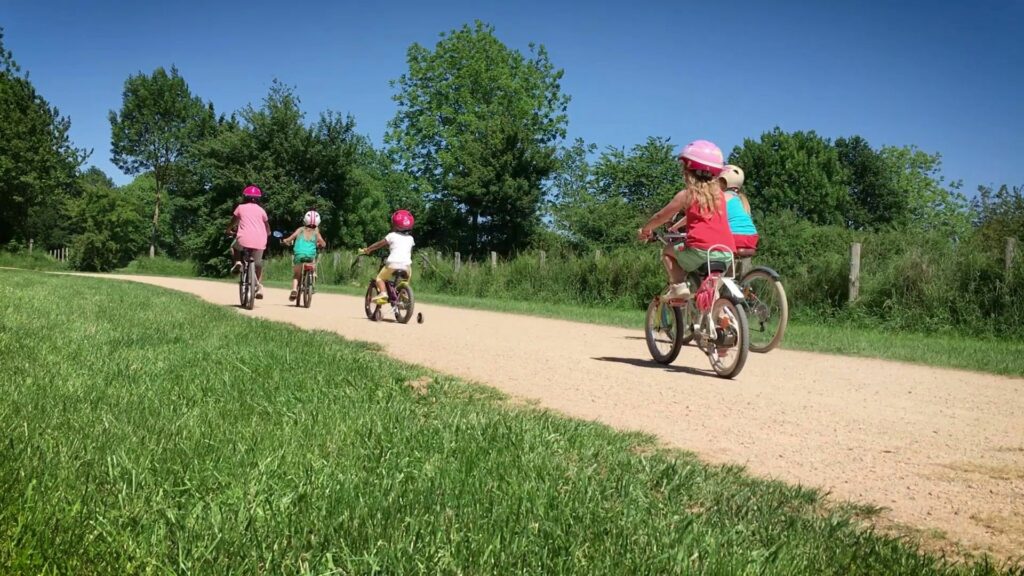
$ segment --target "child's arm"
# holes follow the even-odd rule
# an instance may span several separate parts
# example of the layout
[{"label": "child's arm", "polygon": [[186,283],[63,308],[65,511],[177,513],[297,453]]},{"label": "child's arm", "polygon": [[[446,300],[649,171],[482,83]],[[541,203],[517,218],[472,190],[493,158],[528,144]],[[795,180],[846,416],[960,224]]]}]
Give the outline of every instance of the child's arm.
[{"label": "child's arm", "polygon": [[326,243],[321,234],[319,229],[317,229],[316,232],[316,241],[318,248],[324,248],[326,247]]},{"label": "child's arm", "polygon": [[294,241],[297,236],[301,231],[301,228],[297,228],[291,235],[281,241],[286,245],[291,245]]},{"label": "child's arm", "polygon": [[751,210],[750,205],[747,198],[745,194],[739,193],[738,195],[741,200],[743,206],[748,215],[751,214]]},{"label": "child's arm", "polygon": [[387,240],[383,239],[359,251],[363,254],[369,254],[384,247],[388,245]]},{"label": "child's arm", "polygon": [[240,219],[237,215],[233,215],[230,223],[226,230],[226,234],[232,234],[237,227]]},{"label": "child's arm", "polygon": [[685,216],[674,224],[667,230],[674,233],[685,227],[687,223]]},{"label": "child's arm", "polygon": [[638,237],[642,240],[647,240],[654,229],[670,220],[673,215],[683,210],[691,200],[689,190],[685,189],[676,194],[664,207],[651,217],[647,223],[638,231]]}]

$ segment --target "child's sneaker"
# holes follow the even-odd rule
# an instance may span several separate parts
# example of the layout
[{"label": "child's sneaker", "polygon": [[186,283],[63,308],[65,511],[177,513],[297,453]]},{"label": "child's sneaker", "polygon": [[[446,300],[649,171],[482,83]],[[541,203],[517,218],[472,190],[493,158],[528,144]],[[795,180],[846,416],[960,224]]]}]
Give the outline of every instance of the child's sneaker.
[{"label": "child's sneaker", "polygon": [[240,273],[242,269],[242,262],[240,261],[236,261],[238,262],[235,262],[231,269],[231,273],[236,275]]},{"label": "child's sneaker", "polygon": [[298,295],[296,290],[292,290],[289,295],[289,301],[294,301],[297,299],[297,295]]},{"label": "child's sneaker", "polygon": [[381,296],[377,296],[374,300],[374,303],[380,305],[387,304],[389,301],[389,297],[386,295],[379,295]]},{"label": "child's sneaker", "polygon": [[662,298],[670,300],[688,299],[691,295],[689,288],[686,282],[675,284],[670,284],[668,289]]},{"label": "child's sneaker", "polygon": [[263,288],[261,284],[257,284],[254,297],[257,299],[263,299]]}]

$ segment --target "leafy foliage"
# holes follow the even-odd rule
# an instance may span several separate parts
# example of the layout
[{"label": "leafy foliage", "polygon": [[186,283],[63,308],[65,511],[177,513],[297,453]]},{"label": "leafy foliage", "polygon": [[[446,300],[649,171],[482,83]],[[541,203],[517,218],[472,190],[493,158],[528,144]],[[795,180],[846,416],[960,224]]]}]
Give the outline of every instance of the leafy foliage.
[{"label": "leafy foliage", "polygon": [[443,35],[432,51],[416,43],[407,52],[409,71],[394,82],[398,110],[385,137],[402,168],[414,177],[415,188],[423,197],[427,209],[420,234],[435,244],[475,252],[490,249],[506,253],[528,245],[538,226],[544,183],[557,168],[557,145],[565,135],[569,97],[560,93],[561,70],[556,70],[543,46],[530,45],[531,58],[504,45],[494,34],[494,28],[479,21]]},{"label": "leafy foliage", "polygon": [[0,27],[0,208],[0,245],[16,239],[23,242],[33,238],[39,245],[61,246],[68,236],[64,221],[53,216],[61,211],[63,205],[75,192],[75,178],[78,169],[88,155],[71,144],[68,134],[70,121],[40,95],[3,44],[3,31]]},{"label": "leafy foliage", "polygon": [[206,106],[199,97],[193,95],[176,68],[172,66],[169,73],[160,66],[149,76],[141,73],[129,76],[124,86],[121,112],[110,111],[109,116],[112,132],[112,162],[127,174],[152,172],[156,185],[150,251],[151,258],[155,253],[162,192],[171,179],[177,161],[199,142],[208,136],[213,126],[213,105]]},{"label": "leafy foliage", "polygon": [[66,213],[73,223],[75,235],[71,249],[71,264],[75,269],[91,271],[108,271],[125,265],[145,248],[146,226],[141,199],[116,188],[107,176],[96,168],[92,168],[80,178],[81,195],[70,202]]}]

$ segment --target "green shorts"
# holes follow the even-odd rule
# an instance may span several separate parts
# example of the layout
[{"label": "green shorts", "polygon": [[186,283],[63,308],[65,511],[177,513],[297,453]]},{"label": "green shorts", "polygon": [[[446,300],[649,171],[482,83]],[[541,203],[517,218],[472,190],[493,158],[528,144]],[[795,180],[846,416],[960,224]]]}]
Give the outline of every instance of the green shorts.
[{"label": "green shorts", "polygon": [[293,255],[293,265],[297,266],[303,263],[310,263],[315,261],[315,257],[307,256]]},{"label": "green shorts", "polygon": [[[707,263],[709,259],[709,251],[692,247],[679,250],[680,244],[674,252],[676,260],[681,267],[688,273],[692,272],[701,266]],[[710,252],[710,260],[731,263],[733,259],[733,255],[728,252],[719,251],[715,250]]]}]

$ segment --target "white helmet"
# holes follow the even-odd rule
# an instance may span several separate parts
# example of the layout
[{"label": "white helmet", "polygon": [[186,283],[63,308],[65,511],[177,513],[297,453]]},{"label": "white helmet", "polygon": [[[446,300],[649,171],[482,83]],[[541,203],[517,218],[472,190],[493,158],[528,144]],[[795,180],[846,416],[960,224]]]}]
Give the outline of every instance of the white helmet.
[{"label": "white helmet", "polygon": [[720,175],[720,178],[724,180],[726,184],[725,189],[741,189],[744,183],[744,172],[738,166],[732,165],[726,165]]},{"label": "white helmet", "polygon": [[318,227],[321,221],[321,216],[314,210],[306,212],[303,218],[303,222],[305,226],[314,227]]}]

